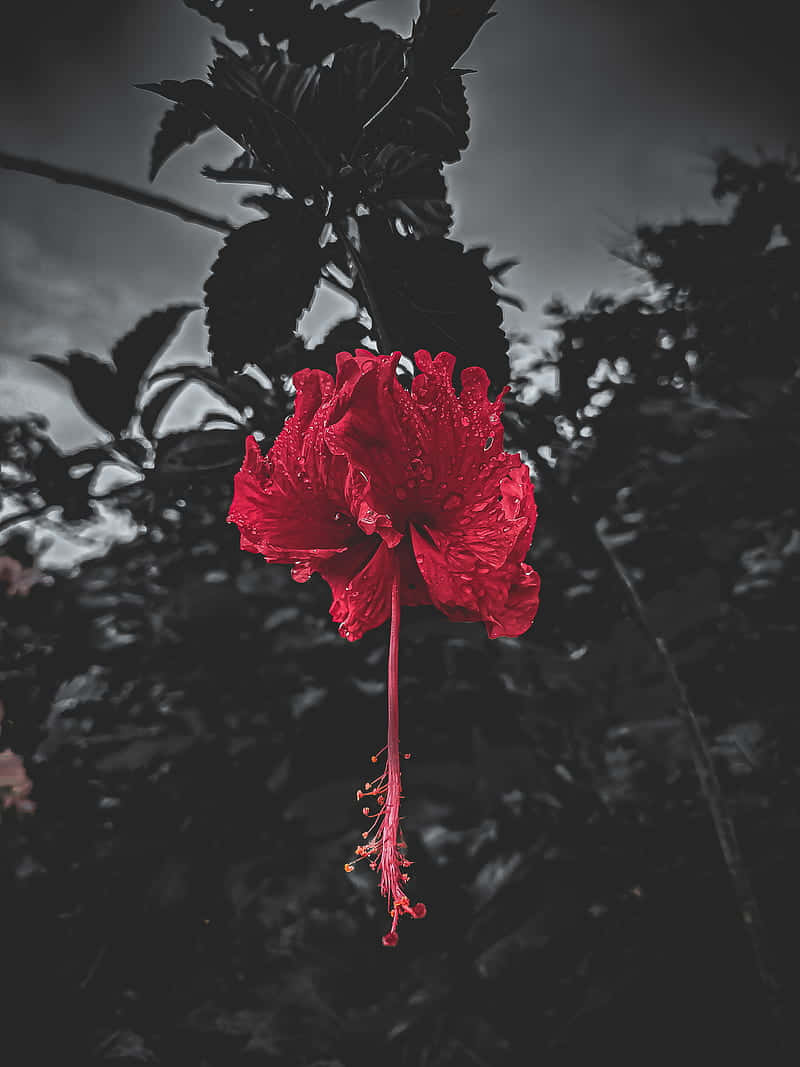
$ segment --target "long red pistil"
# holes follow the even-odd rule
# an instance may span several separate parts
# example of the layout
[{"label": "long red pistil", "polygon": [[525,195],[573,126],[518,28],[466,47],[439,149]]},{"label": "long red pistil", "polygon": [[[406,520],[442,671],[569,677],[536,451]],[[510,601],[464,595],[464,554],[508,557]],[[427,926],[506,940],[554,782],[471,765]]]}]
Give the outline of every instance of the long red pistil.
[{"label": "long red pistil", "polygon": [[[395,573],[391,596],[391,621],[388,663],[388,726],[385,767],[378,779],[365,783],[364,790],[357,790],[357,800],[374,795],[379,809],[375,814],[366,806],[362,810],[365,815],[374,816],[372,827],[362,835],[367,844],[356,848],[356,860],[370,857],[370,868],[380,870],[380,887],[382,895],[386,897],[392,921],[391,929],[381,940],[386,947],[394,947],[398,941],[397,926],[401,914],[408,914],[415,918],[423,918],[427,911],[424,904],[411,905],[403,887],[409,876],[402,869],[412,865],[405,855],[406,845],[400,828],[401,776],[400,771],[398,669],[400,612],[399,579]],[[353,864],[347,863],[345,869],[352,872]],[[376,763],[381,752],[371,758]]]}]

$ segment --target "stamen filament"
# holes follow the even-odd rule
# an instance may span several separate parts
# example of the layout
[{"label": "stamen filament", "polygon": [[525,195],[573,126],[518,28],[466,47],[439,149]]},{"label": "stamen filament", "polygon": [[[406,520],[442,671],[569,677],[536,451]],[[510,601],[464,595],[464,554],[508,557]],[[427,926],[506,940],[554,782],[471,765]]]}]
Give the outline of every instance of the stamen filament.
[{"label": "stamen filament", "polygon": [[[387,902],[392,921],[391,930],[382,938],[384,946],[393,947],[398,943],[397,927],[400,916],[405,913],[419,919],[426,914],[425,904],[411,905],[403,887],[409,876],[400,869],[412,865],[405,855],[406,846],[401,829],[400,803],[402,799],[399,741],[399,695],[398,672],[400,612],[399,577],[394,573],[391,596],[391,616],[387,679],[388,713],[387,744],[371,759],[374,763],[386,751],[386,766],[378,778],[364,784],[364,790],[358,790],[356,796],[359,801],[368,796],[375,796],[379,809],[369,830],[361,834],[366,844],[357,848],[355,860],[345,865],[345,870],[352,871],[355,862],[369,856],[371,869],[380,871],[380,889]],[[365,807],[362,813],[373,815]]]}]

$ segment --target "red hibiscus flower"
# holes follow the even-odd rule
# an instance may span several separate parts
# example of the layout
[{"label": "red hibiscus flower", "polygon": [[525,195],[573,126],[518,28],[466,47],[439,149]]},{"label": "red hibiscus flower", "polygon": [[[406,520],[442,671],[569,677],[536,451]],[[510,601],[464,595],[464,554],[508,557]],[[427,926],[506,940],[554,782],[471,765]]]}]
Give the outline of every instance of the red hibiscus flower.
[{"label": "red hibiscus flower", "polygon": [[410,905],[403,889],[408,864],[399,827],[400,786],[397,696],[397,649],[401,606],[433,605],[454,621],[483,621],[490,637],[521,635],[530,627],[539,605],[539,576],[525,561],[537,517],[529,470],[518,455],[503,452],[501,414],[505,389],[495,402],[488,399],[488,377],[481,367],[462,371],[460,396],[452,389],[453,355],[443,352],[433,359],[427,350],[414,353],[417,372],[409,394],[395,376],[400,352],[385,357],[358,350],[337,355],[337,379],[319,370],[302,370],[293,376],[297,392],[294,417],[290,417],[265,458],[250,436],[228,519],[239,527],[242,549],[262,554],[269,562],[292,564],[292,576],[302,583],[318,572],[332,590],[331,614],[343,636],[352,641],[392,617],[389,668],[389,730],[385,771],[358,795],[375,797],[375,824],[356,854],[381,872],[381,887],[394,919],[384,944],[397,944],[396,923],[403,912],[422,917],[425,905]]}]

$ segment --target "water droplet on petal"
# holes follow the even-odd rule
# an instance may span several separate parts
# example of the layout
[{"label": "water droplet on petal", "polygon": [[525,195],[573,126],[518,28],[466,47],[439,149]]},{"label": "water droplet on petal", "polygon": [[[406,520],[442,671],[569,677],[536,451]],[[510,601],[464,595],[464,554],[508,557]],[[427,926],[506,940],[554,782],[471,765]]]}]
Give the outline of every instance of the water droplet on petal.
[{"label": "water droplet on petal", "polygon": [[291,569],[291,576],[297,583],[305,583],[312,577],[312,565],[307,561],[297,561]]},{"label": "water droplet on petal", "polygon": [[494,442],[494,437],[490,435],[487,438],[484,445],[484,451],[488,451],[492,446]]},{"label": "water droplet on petal", "polygon": [[465,416],[461,418],[461,425],[466,428],[470,426],[470,422],[469,417]]},{"label": "water droplet on petal", "polygon": [[407,491],[401,487],[397,487],[394,492],[396,497],[400,500],[406,499],[408,495]]},{"label": "water droplet on petal", "polygon": [[449,494],[442,503],[442,509],[448,511],[454,510],[460,507],[463,502],[463,497],[457,493]]}]

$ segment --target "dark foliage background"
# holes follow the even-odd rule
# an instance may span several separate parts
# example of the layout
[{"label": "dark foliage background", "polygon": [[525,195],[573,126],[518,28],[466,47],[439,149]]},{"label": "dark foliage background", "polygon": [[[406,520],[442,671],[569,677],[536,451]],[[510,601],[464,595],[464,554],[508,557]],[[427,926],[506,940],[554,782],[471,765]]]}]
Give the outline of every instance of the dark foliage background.
[{"label": "dark foliage background", "polygon": [[[351,647],[335,633],[324,583],[293,584],[286,570],[239,551],[237,531],[224,522],[246,432],[272,439],[291,409],[290,373],[303,366],[331,367],[336,351],[357,346],[452,349],[462,367],[481,361],[498,389],[509,377],[509,343],[501,324],[506,264],[452,240],[444,168],[468,148],[469,117],[459,59],[493,4],[425,1],[410,42],[352,14],[357,4],[190,2],[226,35],[207,79],[146,86],[171,102],[152,149],[153,175],[172,153],[217,125],[238,143],[236,160],[213,180],[243,182],[259,218],[227,235],[204,289],[211,360],[160,371],[156,363],[193,304],[155,310],[101,359],[87,352],[37,358],[70,381],[77,403],[99,426],[96,446],[65,455],[35,415],[4,419],[1,426],[4,557],[35,568],[21,515],[59,520],[77,536],[101,499],[133,517],[135,536],[69,574],[31,575],[32,589],[1,588],[3,744],[23,755],[34,783],[35,815],[3,811],[3,1042],[15,1063],[130,1061],[215,1067],[242,1064],[367,1065],[515,1064],[601,1056],[628,1063],[661,1055],[717,1063],[738,1055],[779,1062],[771,1019],[663,667],[630,617],[603,542],[621,559],[670,649],[711,745],[773,945],[773,965],[789,1004],[796,993],[798,772],[794,690],[800,538],[796,485],[800,234],[799,161],[717,157],[715,195],[730,208],[726,222],[642,225],[623,255],[641,271],[638,293],[548,308],[560,340],[532,366],[516,366],[506,422],[507,448],[524,449],[534,464],[540,517],[531,559],[544,578],[542,610],[528,635],[489,642],[480,626],[454,625],[427,609],[408,609],[403,622],[400,668],[409,850],[429,918],[409,926],[394,953],[380,947],[383,904],[368,871],[342,872],[360,828],[353,793],[383,739],[386,633],[373,632]],[[351,294],[354,312],[310,351],[294,328],[320,283]],[[190,381],[203,384],[221,408],[179,434],[160,431],[170,404]],[[115,487],[99,492],[96,477],[116,470]],[[533,387],[546,365],[554,390]]]}]

